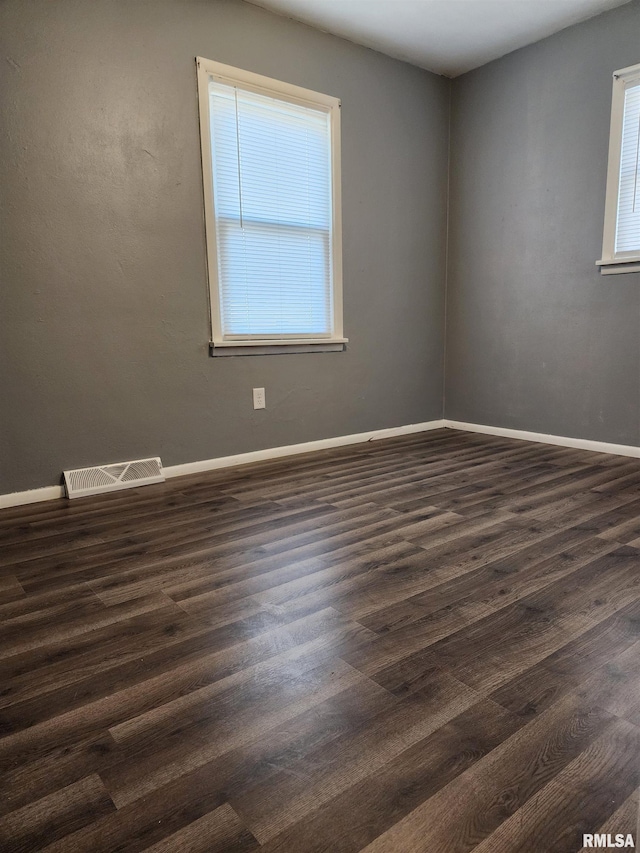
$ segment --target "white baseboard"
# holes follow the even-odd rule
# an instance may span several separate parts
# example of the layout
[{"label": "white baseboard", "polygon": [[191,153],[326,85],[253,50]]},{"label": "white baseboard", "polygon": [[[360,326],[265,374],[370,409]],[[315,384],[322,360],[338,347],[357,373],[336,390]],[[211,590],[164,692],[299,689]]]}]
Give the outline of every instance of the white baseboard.
[{"label": "white baseboard", "polygon": [[33,503],[51,500],[60,498],[64,496],[64,488],[61,486],[51,486],[31,490],[0,495],[0,509],[14,506],[25,505]]},{"label": "white baseboard", "polygon": [[[443,428],[445,422],[440,419],[432,421],[324,439],[229,456],[171,466],[162,469],[166,477],[170,478],[273,459],[326,449]],[[50,486],[31,490],[0,495],[0,509],[60,498],[64,497],[65,492],[63,486]]]},{"label": "white baseboard", "polygon": [[467,423],[445,419],[443,424],[446,428],[479,433],[540,443],[549,444],[602,453],[640,458],[640,447],[633,445],[621,445],[592,440],[544,434],[514,429]]},{"label": "white baseboard", "polygon": [[[437,429],[446,428],[573,448],[596,452],[640,458],[640,447],[632,445],[622,445],[584,439],[551,435],[520,430],[461,422],[444,419],[390,428],[306,442],[298,444],[272,448],[167,467],[163,469],[165,476],[169,478],[274,459],[332,448]],[[64,488],[60,486],[50,486],[26,491],[0,495],[0,509],[60,498],[64,497]]]},{"label": "white baseboard", "polygon": [[442,428],[444,427],[444,421],[440,419],[427,422],[365,432],[306,442],[294,445],[283,446],[229,456],[172,466],[163,468],[164,475],[168,478],[209,471],[221,468],[231,467],[332,448],[361,443]]}]

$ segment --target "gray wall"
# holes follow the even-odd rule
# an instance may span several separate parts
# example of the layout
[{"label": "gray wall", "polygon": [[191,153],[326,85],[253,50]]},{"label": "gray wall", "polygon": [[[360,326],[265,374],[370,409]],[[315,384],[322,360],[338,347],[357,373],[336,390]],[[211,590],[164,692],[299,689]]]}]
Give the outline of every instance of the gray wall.
[{"label": "gray wall", "polygon": [[519,51],[454,81],[452,92],[451,202],[446,359],[446,417],[457,420],[629,444],[640,445],[640,274],[601,277],[594,264],[601,251],[611,94],[611,72],[640,61],[640,4],[634,2]]},{"label": "gray wall", "polygon": [[[167,465],[442,417],[445,221],[449,83],[444,79],[235,0],[3,0],[0,11],[0,493],[57,483],[64,468],[159,454]],[[201,55],[342,98],[345,330],[351,342],[346,353],[210,359],[194,57]],[[252,411],[251,387],[266,386],[267,410]]]},{"label": "gray wall", "polygon": [[[167,465],[436,418],[442,416],[445,216],[450,85],[446,80],[236,0],[3,0],[0,11],[0,493],[57,483],[64,468],[160,453]],[[446,415],[450,419],[640,445],[640,274],[601,277],[594,265],[601,249],[612,70],[640,61],[640,0],[631,3],[458,78],[452,85],[450,196],[446,358]],[[210,359],[194,60],[198,54],[343,98],[343,199],[346,332],[351,341],[347,353]],[[268,409],[252,410],[251,387],[266,386]]]}]

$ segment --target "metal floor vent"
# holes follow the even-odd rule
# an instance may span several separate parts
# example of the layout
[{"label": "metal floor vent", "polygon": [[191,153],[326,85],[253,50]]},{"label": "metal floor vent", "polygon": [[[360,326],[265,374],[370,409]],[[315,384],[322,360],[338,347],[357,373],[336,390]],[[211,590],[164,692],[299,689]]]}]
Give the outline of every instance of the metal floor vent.
[{"label": "metal floor vent", "polygon": [[147,459],[71,470],[63,472],[67,496],[71,499],[139,486],[152,483],[165,482],[160,457]]}]

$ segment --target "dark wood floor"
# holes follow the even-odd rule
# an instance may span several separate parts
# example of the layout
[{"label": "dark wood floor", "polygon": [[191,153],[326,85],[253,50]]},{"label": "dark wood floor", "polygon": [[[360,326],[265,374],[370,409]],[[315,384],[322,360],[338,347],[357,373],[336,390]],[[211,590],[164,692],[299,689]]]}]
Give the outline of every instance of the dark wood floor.
[{"label": "dark wood floor", "polygon": [[640,779],[640,460],[443,430],[188,478],[98,498],[21,507],[0,512],[0,672],[1,851],[100,851],[320,853],[423,851],[430,853],[549,853],[580,850],[583,832],[636,833]]}]

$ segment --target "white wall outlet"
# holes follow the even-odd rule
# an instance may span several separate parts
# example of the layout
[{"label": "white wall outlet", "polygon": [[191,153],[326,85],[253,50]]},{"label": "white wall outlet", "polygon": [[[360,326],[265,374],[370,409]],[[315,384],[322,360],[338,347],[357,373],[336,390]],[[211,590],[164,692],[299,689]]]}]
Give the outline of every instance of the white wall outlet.
[{"label": "white wall outlet", "polygon": [[253,405],[254,409],[266,409],[266,403],[265,388],[253,388]]}]

